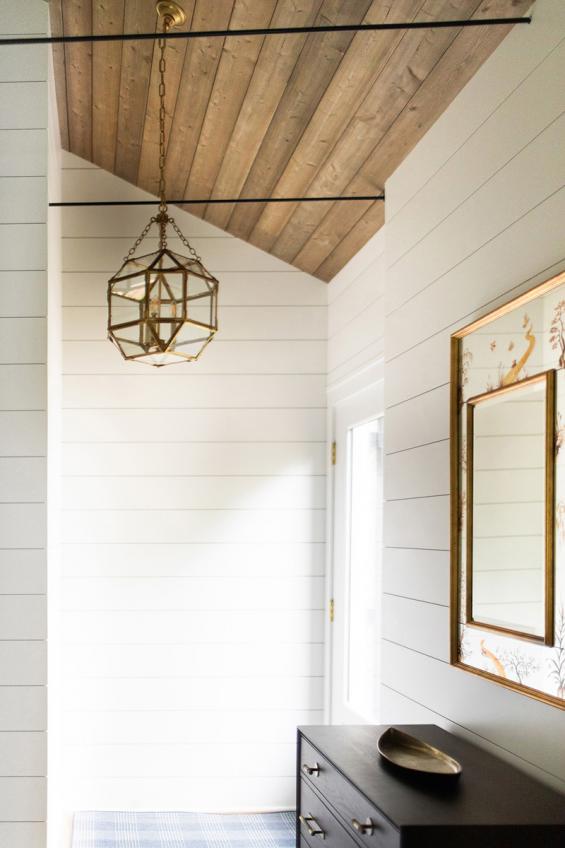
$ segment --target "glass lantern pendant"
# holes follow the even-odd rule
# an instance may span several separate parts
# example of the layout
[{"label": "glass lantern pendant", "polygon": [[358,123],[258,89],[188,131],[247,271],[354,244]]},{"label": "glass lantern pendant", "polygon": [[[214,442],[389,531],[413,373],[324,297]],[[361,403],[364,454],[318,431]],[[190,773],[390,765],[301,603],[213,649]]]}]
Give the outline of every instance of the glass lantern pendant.
[{"label": "glass lantern pendant", "polygon": [[[151,219],[125,258],[121,268],[108,282],[108,336],[126,360],[138,360],[159,367],[177,362],[196,360],[217,332],[217,308],[218,280],[206,270],[200,258],[168,213],[165,183],[166,148],[165,143],[165,61],[166,38],[159,40],[160,58],[160,155],[159,162],[160,178],[159,193],[160,201],[158,214]],[[157,4],[157,12],[163,19],[163,28],[165,32],[172,26],[184,23],[185,13],[173,2],[163,0]],[[137,250],[154,225],[159,229],[159,243],[157,252],[138,255]],[[185,257],[167,245],[167,231],[170,226],[190,255]]]}]

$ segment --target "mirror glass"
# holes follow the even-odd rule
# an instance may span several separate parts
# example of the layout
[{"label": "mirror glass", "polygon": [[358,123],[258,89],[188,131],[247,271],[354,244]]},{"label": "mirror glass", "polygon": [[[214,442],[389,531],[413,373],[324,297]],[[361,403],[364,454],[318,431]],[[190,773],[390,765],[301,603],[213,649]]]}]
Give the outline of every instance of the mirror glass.
[{"label": "mirror glass", "polygon": [[546,374],[472,398],[468,402],[468,476],[467,555],[470,566],[467,575],[467,621],[545,640],[547,591],[546,582],[547,557],[552,557],[553,544],[546,534],[546,493],[551,492],[552,456],[547,457],[548,383]]}]

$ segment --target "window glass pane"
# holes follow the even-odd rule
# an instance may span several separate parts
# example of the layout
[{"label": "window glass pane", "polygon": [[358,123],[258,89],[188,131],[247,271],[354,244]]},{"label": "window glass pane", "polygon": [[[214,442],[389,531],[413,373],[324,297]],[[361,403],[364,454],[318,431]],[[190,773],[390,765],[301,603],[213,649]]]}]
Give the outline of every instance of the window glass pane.
[{"label": "window glass pane", "polygon": [[349,470],[350,502],[348,530],[349,549],[348,610],[346,700],[353,711],[370,721],[378,720],[380,637],[380,599],[382,544],[382,533],[383,419],[379,418],[353,427],[349,432]]}]

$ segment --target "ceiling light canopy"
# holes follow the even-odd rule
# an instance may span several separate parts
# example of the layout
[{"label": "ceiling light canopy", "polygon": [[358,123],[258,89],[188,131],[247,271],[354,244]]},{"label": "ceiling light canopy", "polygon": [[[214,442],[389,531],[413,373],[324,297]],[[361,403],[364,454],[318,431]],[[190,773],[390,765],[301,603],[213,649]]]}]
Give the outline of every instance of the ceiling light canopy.
[{"label": "ceiling light canopy", "polygon": [[[165,63],[166,40],[159,38],[160,58],[159,67],[160,81],[159,206],[158,214],[152,217],[124,260],[120,269],[108,282],[108,337],[118,348],[125,359],[143,361],[157,367],[182,361],[195,361],[217,332],[217,308],[218,280],[206,270],[201,259],[168,213],[165,178],[166,153],[165,134]],[[162,20],[164,32],[185,22],[184,11],[171,0],[161,0],[157,4],[157,13]],[[137,250],[154,225],[159,231],[158,251],[140,255]],[[167,233],[169,227],[188,250],[189,256],[182,255],[168,246]]]}]

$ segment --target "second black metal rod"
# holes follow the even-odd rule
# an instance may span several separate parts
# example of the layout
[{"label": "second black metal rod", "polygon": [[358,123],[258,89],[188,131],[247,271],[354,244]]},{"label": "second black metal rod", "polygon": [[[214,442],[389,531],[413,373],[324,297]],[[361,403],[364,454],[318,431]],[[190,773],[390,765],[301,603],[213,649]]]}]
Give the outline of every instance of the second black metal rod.
[{"label": "second black metal rod", "polygon": [[[244,203],[279,203],[302,202],[333,202],[356,201],[384,201],[384,194],[376,195],[335,196],[317,197],[276,197],[266,198],[192,199],[176,199],[167,200],[167,204],[178,205],[236,204]],[[140,206],[157,205],[157,200],[130,200],[126,201],[75,201],[49,202],[50,207],[132,206]]]},{"label": "second black metal rod", "polygon": [[147,33],[95,34],[51,36],[16,37],[0,38],[0,45],[94,43],[99,42],[143,40],[172,39],[224,38],[231,37],[285,35],[336,32],[360,32],[400,30],[500,26],[531,23],[531,17],[520,16],[503,18],[481,18],[439,21],[418,21],[387,23],[374,23],[288,27],[190,31],[171,30],[165,33],[152,32]]}]

